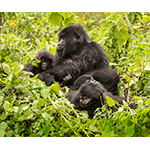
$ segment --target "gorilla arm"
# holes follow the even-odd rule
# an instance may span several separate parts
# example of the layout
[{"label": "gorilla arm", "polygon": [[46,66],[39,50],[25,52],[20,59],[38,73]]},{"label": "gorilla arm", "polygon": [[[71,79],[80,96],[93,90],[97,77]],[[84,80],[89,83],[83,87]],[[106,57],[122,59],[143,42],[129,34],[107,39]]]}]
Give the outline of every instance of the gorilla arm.
[{"label": "gorilla arm", "polygon": [[23,67],[23,71],[31,72],[35,75],[30,75],[30,77],[32,77],[37,74],[39,73],[39,69],[36,67],[32,65],[33,61],[35,61],[35,59],[34,59],[29,62],[31,63],[26,64],[24,68]]},{"label": "gorilla arm", "polygon": [[[70,84],[69,85],[73,83],[76,79],[77,78],[78,78],[81,73],[81,68],[83,68],[83,64],[82,62],[78,62],[76,63],[70,63],[57,66],[56,66],[52,69],[47,70],[40,75],[39,78],[42,76],[46,76],[46,74],[50,74],[54,76],[55,77],[55,81],[60,82],[58,83],[62,83],[62,81],[64,85],[67,84],[67,85]],[[67,80],[66,82],[69,82],[67,83],[65,83],[65,82],[63,79],[69,75],[70,76],[69,81]]]}]

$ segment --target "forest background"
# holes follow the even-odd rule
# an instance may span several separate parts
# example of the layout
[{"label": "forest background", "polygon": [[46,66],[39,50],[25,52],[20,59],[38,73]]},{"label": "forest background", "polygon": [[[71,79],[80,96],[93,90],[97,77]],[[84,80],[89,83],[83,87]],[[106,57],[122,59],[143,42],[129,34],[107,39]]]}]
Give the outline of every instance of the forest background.
[{"label": "forest background", "polygon": [[[145,137],[150,136],[150,62],[150,13],[146,12],[131,12],[127,13],[119,12],[100,12],[75,12],[71,13],[67,12],[41,12],[37,13],[33,12],[2,12],[0,16],[0,73],[0,136],[9,137],[41,137],[45,136],[58,137],[64,136],[69,137],[73,136],[82,137],[135,137],[139,136]],[[38,50],[45,49],[54,53],[58,42],[57,33],[64,27],[70,24],[81,23],[91,39],[102,45],[104,51],[109,59],[111,68],[115,69],[120,74],[121,80],[119,84],[118,93],[121,96],[125,96],[127,99],[116,113],[111,113],[104,107],[102,111],[97,111],[97,112],[93,119],[89,119],[86,111],[76,110],[72,104],[64,97],[69,90],[69,88],[65,87],[60,88],[57,83],[49,87],[35,77],[36,78],[29,78],[29,75],[22,75],[21,69],[32,59],[33,59]],[[131,109],[129,105],[136,106],[135,109]]]}]

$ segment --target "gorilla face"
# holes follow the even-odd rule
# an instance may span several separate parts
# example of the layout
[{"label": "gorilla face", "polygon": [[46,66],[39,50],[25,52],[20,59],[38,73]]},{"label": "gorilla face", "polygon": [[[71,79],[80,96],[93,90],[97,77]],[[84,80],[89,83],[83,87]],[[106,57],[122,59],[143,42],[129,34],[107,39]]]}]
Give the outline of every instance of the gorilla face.
[{"label": "gorilla face", "polygon": [[[92,76],[88,75],[83,75],[85,76],[87,80],[85,81],[84,79],[85,83],[81,84],[78,90],[74,90],[70,92],[67,96],[68,97],[70,102],[74,104],[75,104],[76,109],[77,108],[85,108],[91,105],[96,102],[99,102],[100,101],[99,98],[102,94],[102,93],[106,91],[107,90],[103,87],[104,86],[92,78]],[[85,79],[84,77],[80,77],[82,78],[78,80],[78,81],[84,78]]]},{"label": "gorilla face", "polygon": [[76,25],[70,25],[61,30],[58,35],[59,39],[59,41],[58,45],[56,49],[59,56],[63,56],[71,53],[77,50],[81,43],[82,45],[84,42],[91,41],[91,40],[87,35],[87,34],[84,30],[82,26],[78,24],[74,24]]},{"label": "gorilla face", "polygon": [[[54,56],[51,52],[44,50],[40,50],[36,55],[36,59],[32,59],[28,64],[26,64],[23,70],[26,71],[31,72],[35,75],[42,72],[47,69],[52,69],[53,62],[54,60]],[[31,77],[33,77],[32,74]],[[41,61],[36,61],[39,60]]]},{"label": "gorilla face", "polygon": [[38,67],[41,71],[45,71],[44,70],[52,68],[53,61],[54,57],[53,59],[53,54],[48,51],[44,50],[42,50],[38,52],[36,56],[36,58],[40,60],[40,64],[39,62]]},{"label": "gorilla face", "polygon": [[40,60],[42,61],[38,64],[39,69],[40,67],[42,71],[43,69],[43,71],[52,67],[52,60],[51,59],[46,57],[42,57]]}]

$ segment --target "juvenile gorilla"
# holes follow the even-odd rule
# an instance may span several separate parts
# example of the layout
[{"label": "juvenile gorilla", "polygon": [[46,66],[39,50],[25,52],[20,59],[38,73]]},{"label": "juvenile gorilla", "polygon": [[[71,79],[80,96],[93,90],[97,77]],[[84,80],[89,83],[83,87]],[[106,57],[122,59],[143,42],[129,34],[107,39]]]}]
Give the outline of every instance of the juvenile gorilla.
[{"label": "juvenile gorilla", "polygon": [[[81,109],[83,109],[87,110],[90,118],[92,118],[94,114],[94,111],[99,107],[101,108],[103,104],[107,106],[108,110],[109,109],[109,105],[108,107],[106,98],[107,96],[112,98],[113,100],[117,101],[120,105],[122,104],[122,100],[124,100],[124,97],[121,97],[117,95],[113,95],[111,92],[107,92],[107,91],[101,83],[95,80],[94,79],[91,75],[84,75],[80,77],[75,81],[75,82],[73,86],[74,90],[70,91],[68,95],[65,97],[69,98],[69,101],[75,105],[75,108],[83,110]],[[115,107],[111,107],[113,111],[116,111],[118,106],[116,103]],[[99,98],[103,97],[102,98],[102,99]]]},{"label": "juvenile gorilla", "polygon": [[[98,74],[102,75],[98,78],[103,82],[102,84],[107,81],[108,87],[113,87],[113,91],[116,91],[117,87],[116,86],[119,81],[119,77],[116,73],[110,74],[112,73],[105,73],[104,69],[110,69],[108,59],[104,52],[99,44],[91,40],[84,29],[80,24],[75,24],[73,25],[69,25],[67,26],[59,32],[58,37],[59,37],[59,41],[58,45],[56,49],[56,52],[54,60],[54,67],[53,69],[49,69],[39,75],[40,79],[48,83],[51,78],[48,78],[47,80],[46,76],[53,75],[54,75],[55,81],[60,82],[58,83],[63,83],[63,85],[73,85],[73,84],[78,77],[87,73],[92,74],[92,76],[97,76],[96,73],[101,72]],[[113,86],[114,84],[114,78],[118,80],[115,80],[115,86]],[[67,63],[68,60],[71,60],[71,63]]]},{"label": "juvenile gorilla", "polygon": [[[36,53],[36,58],[41,61],[36,65],[38,65],[37,67],[32,64],[35,60],[36,59],[31,60],[28,64],[26,64],[23,70],[28,72],[32,72],[34,75],[34,76],[39,73],[41,73],[46,70],[48,69],[52,69],[54,61],[54,56],[51,52],[44,50],[40,50],[42,51],[38,51],[37,55]],[[51,84],[56,81],[54,79],[54,76],[51,75],[50,77],[50,75],[44,80],[47,82],[45,83]],[[33,77],[33,75],[30,75],[30,77]],[[49,78],[48,82],[46,79]]]}]

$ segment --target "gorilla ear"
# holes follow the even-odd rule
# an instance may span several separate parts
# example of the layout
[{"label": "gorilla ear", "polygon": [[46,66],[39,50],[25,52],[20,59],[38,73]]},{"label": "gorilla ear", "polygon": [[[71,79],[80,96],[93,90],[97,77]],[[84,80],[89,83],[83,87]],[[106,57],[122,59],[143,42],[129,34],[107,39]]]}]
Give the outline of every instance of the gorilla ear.
[{"label": "gorilla ear", "polygon": [[83,43],[84,39],[84,37],[80,32],[76,31],[74,36],[75,36],[76,41],[80,42],[78,43]]}]

